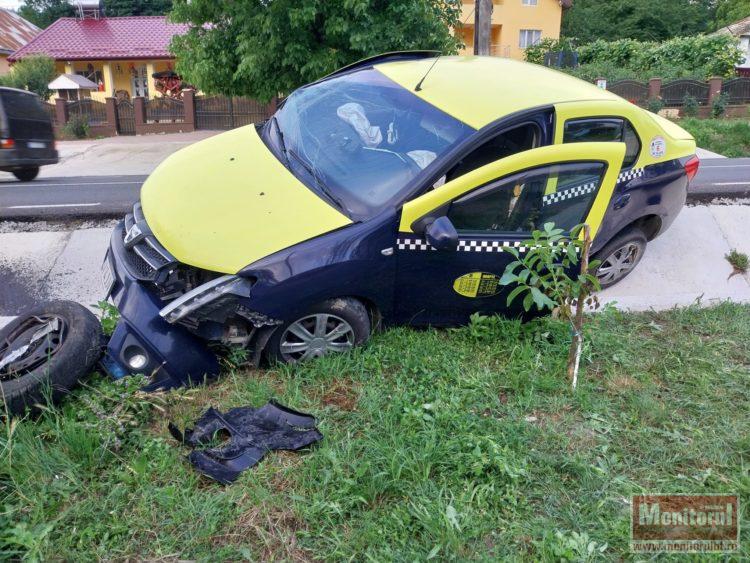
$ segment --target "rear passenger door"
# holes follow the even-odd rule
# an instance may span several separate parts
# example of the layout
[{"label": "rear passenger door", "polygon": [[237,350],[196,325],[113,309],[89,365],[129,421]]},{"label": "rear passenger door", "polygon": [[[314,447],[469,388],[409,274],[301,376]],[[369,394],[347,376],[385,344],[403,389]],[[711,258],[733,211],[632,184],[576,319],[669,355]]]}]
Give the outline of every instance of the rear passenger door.
[{"label": "rear passenger door", "polygon": [[[506,157],[467,173],[403,205],[396,245],[397,268],[396,279],[396,314],[398,321],[418,325],[455,325],[467,322],[472,313],[492,314],[496,313],[519,314],[518,305],[507,307],[507,295],[512,288],[501,287],[498,283],[507,265],[515,259],[506,249],[512,246],[522,252],[532,230],[543,228],[544,223],[551,222],[567,230],[582,222],[588,222],[595,237],[611,195],[622,163],[625,147],[619,143],[587,143],[577,146],[547,146]],[[458,233],[458,244],[456,250],[435,250],[427,241],[425,233],[427,227],[439,217],[446,217]]]}]

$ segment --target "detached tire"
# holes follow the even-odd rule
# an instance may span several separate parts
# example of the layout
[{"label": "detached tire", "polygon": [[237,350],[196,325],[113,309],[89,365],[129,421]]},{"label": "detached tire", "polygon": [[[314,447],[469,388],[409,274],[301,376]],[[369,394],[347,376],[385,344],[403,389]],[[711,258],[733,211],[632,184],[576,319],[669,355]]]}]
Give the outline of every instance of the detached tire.
[{"label": "detached tire", "polygon": [[80,304],[68,301],[55,301],[43,304],[25,313],[0,330],[0,387],[7,411],[11,414],[22,414],[27,407],[32,409],[49,397],[55,404],[74,388],[82,378],[89,374],[100,356],[102,347],[102,333],[101,324],[94,314]]},{"label": "detached tire", "polygon": [[366,307],[358,300],[351,298],[338,298],[323,302],[311,308],[309,312],[294,321],[283,324],[274,333],[268,343],[266,352],[269,359],[287,363],[303,361],[332,353],[348,352],[355,347],[363,344],[369,339],[371,331],[371,322]]},{"label": "detached tire", "polygon": [[39,167],[31,167],[15,170],[12,173],[19,181],[24,182],[29,182],[34,180],[38,176],[39,172]]},{"label": "detached tire", "polygon": [[647,245],[647,237],[639,228],[632,228],[617,236],[608,243],[593,257],[602,261],[597,269],[596,274],[603,289],[614,285],[629,275],[636,267],[645,253]]}]

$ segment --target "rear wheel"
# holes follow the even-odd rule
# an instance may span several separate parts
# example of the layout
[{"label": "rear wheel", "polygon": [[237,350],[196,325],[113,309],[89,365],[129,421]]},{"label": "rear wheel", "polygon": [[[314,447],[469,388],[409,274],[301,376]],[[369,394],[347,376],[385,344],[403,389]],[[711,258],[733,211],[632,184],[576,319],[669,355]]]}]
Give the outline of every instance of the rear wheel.
[{"label": "rear wheel", "polygon": [[35,179],[39,173],[39,167],[30,167],[26,168],[18,169],[12,172],[16,178],[22,182],[27,182],[31,181]]},{"label": "rear wheel", "polygon": [[636,267],[644,255],[647,244],[647,237],[639,228],[633,228],[617,236],[595,255],[595,259],[602,260],[597,269],[596,274],[602,288],[607,288],[617,283],[629,275]]},{"label": "rear wheel", "polygon": [[289,363],[299,362],[333,353],[347,352],[368,340],[371,332],[370,321],[366,308],[361,302],[350,298],[340,298],[326,301],[314,307],[305,315],[278,328],[270,340],[268,346],[268,354],[272,359]]}]

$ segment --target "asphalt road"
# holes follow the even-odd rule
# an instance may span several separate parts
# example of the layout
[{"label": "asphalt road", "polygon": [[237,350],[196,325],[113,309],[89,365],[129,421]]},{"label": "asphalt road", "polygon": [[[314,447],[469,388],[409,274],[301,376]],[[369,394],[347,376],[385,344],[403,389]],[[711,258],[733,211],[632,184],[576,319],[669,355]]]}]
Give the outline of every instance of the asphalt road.
[{"label": "asphalt road", "polygon": [[[131,209],[134,202],[138,200],[140,188],[147,176],[87,176],[83,177],[45,178],[26,183],[9,180],[0,182],[0,220],[59,220],[83,218],[119,218]],[[750,158],[737,159],[707,159],[702,161],[699,173],[691,185],[689,198],[693,200],[709,200],[718,197],[739,198],[750,197]]]},{"label": "asphalt road", "polygon": [[132,204],[139,199],[140,187],[148,176],[86,176],[80,177],[45,178],[26,183],[9,180],[0,182],[0,220],[36,220],[94,218],[119,218],[132,209]]}]

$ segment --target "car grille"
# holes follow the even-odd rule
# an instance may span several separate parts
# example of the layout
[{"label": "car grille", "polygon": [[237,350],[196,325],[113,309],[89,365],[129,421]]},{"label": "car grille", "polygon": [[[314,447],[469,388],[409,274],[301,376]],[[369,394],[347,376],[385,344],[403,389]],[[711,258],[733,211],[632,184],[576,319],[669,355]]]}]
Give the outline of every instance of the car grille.
[{"label": "car grille", "polygon": [[[127,215],[120,235],[122,237],[125,248],[125,260],[133,276],[142,281],[149,281],[157,283],[168,275],[170,270],[178,264],[177,260],[158,242],[148,228],[139,203],[134,206],[133,213]],[[125,242],[128,232],[137,225],[143,235],[135,244],[129,244]]]}]

